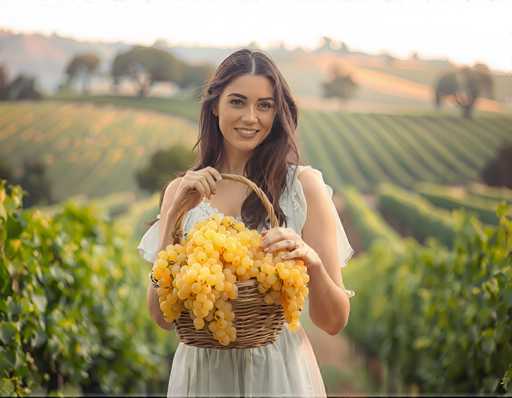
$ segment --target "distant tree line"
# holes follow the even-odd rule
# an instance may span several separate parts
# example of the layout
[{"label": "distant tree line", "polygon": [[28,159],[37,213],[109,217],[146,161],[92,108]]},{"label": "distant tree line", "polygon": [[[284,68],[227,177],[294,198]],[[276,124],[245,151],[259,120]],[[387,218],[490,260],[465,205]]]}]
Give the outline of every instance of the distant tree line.
[{"label": "distant tree line", "polygon": [[[155,83],[162,82],[172,82],[182,89],[195,88],[205,83],[214,70],[213,66],[209,64],[190,64],[176,57],[168,51],[155,45],[151,47],[136,45],[126,51],[116,55],[110,67],[110,75],[115,93],[122,79],[127,79],[133,82],[137,87],[137,96],[146,97]],[[82,53],[74,56],[69,62],[65,70],[66,79],[60,88],[65,88],[76,82],[82,82],[82,93],[87,94],[90,79],[97,71],[100,61],[94,53]]]},{"label": "distant tree line", "polygon": [[20,74],[15,78],[9,81],[6,67],[4,65],[0,65],[0,100],[38,100],[42,98],[42,93],[36,88],[36,78],[23,74]]},{"label": "distant tree line", "polygon": [[79,54],[73,57],[68,64],[65,69],[66,80],[64,85],[68,87],[76,81],[81,81],[82,85],[82,94],[88,94],[89,90],[90,79],[97,72],[100,62],[100,60],[96,54],[92,53],[82,53],[84,54]]},{"label": "distant tree line", "polygon": [[344,54],[350,52],[348,45],[343,41],[337,40],[327,36],[323,36],[320,41],[319,46],[315,50],[316,53],[329,52],[340,53]]}]

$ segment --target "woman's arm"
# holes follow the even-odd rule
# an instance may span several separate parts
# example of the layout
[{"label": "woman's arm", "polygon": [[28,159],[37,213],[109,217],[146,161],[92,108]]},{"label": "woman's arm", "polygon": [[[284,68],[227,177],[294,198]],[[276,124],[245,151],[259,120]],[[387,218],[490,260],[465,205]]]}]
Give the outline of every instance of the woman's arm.
[{"label": "woman's arm", "polygon": [[332,219],[332,200],[327,193],[324,183],[316,171],[311,169],[306,169],[297,176],[302,184],[307,204],[307,217],[302,233],[303,240],[317,252],[322,262],[321,266],[312,268],[310,272],[309,291],[309,310],[312,321],[319,327],[331,335],[335,335],[345,328],[348,322],[350,307],[349,298],[342,288],[343,284],[341,272],[341,266],[338,262],[336,239],[336,220]]},{"label": "woman's arm", "polygon": [[148,285],[147,296],[147,302],[151,318],[162,328],[166,330],[172,330],[172,324],[167,322],[163,317],[159,305],[158,297],[156,289],[152,285],[151,280]]},{"label": "woman's arm", "polygon": [[[180,178],[177,178],[170,183],[165,192],[160,211],[160,243],[158,252],[164,249],[171,241],[170,233],[173,231],[176,224],[178,214],[176,210],[172,205],[176,189],[179,183]],[[166,322],[160,309],[157,291],[149,280],[147,292],[147,304],[152,319],[162,328],[166,330],[172,329],[172,324],[167,322]]]}]

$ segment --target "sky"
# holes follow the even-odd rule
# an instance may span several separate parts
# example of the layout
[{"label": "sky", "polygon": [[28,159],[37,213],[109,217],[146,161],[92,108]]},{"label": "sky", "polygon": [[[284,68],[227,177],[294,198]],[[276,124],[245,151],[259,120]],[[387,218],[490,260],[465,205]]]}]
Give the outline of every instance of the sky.
[{"label": "sky", "polygon": [[172,45],[243,46],[255,40],[262,48],[283,42],[289,48],[300,47],[311,49],[317,47],[323,35],[346,42],[350,49],[374,53],[386,52],[398,57],[407,57],[414,51],[424,58],[448,58],[458,64],[487,63],[491,68],[508,72],[512,71],[512,0],[0,0],[0,28],[23,32],[56,33],[63,36],[86,40],[117,41],[150,45],[158,39],[165,39]]}]

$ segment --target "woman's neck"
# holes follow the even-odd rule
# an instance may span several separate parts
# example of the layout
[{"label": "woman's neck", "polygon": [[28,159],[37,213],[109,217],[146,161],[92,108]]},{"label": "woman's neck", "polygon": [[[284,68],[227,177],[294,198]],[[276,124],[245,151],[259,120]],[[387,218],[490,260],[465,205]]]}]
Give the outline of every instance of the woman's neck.
[{"label": "woman's neck", "polygon": [[234,174],[239,175],[244,175],[244,168],[249,158],[240,156],[236,158],[227,158],[220,162],[219,171],[222,173]]}]

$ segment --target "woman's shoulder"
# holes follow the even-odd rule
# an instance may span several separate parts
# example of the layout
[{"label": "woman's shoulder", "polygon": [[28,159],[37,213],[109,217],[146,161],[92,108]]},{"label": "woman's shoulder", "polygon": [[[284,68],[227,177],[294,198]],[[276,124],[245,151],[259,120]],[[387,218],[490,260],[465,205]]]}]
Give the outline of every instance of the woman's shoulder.
[{"label": "woman's shoulder", "polygon": [[319,188],[323,179],[318,177],[321,176],[321,172],[310,165],[303,165],[289,164],[288,169],[288,184],[292,198],[296,202],[296,206],[300,205],[305,206],[307,193]]},{"label": "woman's shoulder", "polygon": [[289,164],[289,170],[290,174],[295,177],[298,182],[302,184],[306,183],[312,179],[323,180],[323,176],[321,171],[317,169],[310,165],[301,165]]},{"label": "woman's shoulder", "polygon": [[331,187],[325,182],[322,171],[310,165],[297,165],[296,180],[296,189],[298,189],[304,198],[306,200],[324,189],[328,192],[329,196],[332,196],[333,191]]}]

